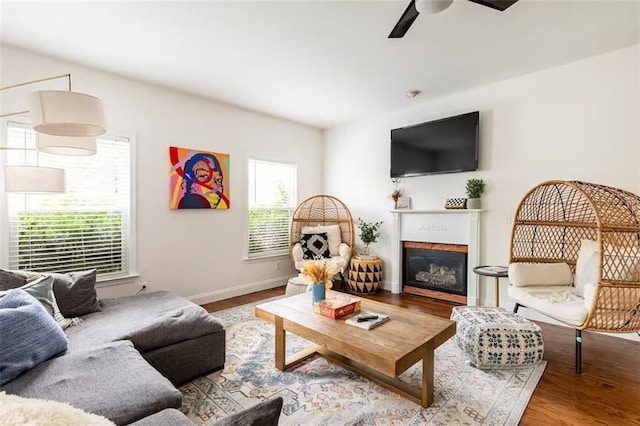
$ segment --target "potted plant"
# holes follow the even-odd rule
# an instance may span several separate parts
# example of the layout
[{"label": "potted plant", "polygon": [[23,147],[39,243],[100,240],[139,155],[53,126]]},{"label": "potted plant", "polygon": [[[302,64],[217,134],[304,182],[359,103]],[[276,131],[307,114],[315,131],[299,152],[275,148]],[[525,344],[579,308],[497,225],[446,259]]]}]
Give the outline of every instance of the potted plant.
[{"label": "potted plant", "polygon": [[304,277],[311,282],[312,304],[325,299],[326,293],[326,288],[332,289],[332,277],[338,273],[338,269],[335,265],[327,264],[326,260],[315,260],[309,262],[304,265],[301,272]]},{"label": "potted plant", "polygon": [[466,192],[468,197],[467,202],[467,209],[480,209],[481,207],[480,198],[484,190],[485,184],[483,179],[472,178],[467,181],[466,186]]},{"label": "potted plant", "polygon": [[371,258],[369,246],[372,243],[376,243],[380,234],[381,236],[380,228],[383,222],[368,222],[364,221],[360,218],[358,218],[359,223],[358,226],[360,232],[359,236],[362,242],[365,244],[363,252],[361,254],[361,258]]},{"label": "potted plant", "polygon": [[393,190],[394,191],[390,194],[390,198],[394,201],[394,208],[397,208],[397,204],[398,200],[402,195],[402,190],[398,188],[397,188]]}]

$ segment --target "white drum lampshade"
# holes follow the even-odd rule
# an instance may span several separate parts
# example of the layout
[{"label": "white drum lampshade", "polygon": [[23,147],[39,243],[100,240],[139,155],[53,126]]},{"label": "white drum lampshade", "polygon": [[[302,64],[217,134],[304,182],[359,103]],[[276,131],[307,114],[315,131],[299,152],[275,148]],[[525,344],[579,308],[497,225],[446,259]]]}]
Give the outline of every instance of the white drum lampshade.
[{"label": "white drum lampshade", "polygon": [[65,173],[64,169],[47,167],[29,166],[5,166],[4,181],[5,192],[36,193],[65,193]]},{"label": "white drum lampshade", "polygon": [[68,91],[56,91],[50,90],[33,92],[29,96],[29,107],[33,128],[38,132],[58,136],[70,136],[79,137],[98,136],[106,133],[106,122],[102,100],[86,94]]},{"label": "white drum lampshade", "polygon": [[36,146],[39,151],[51,154],[73,156],[86,156],[95,155],[97,152],[97,142],[95,137],[54,136],[41,133],[36,133]]},{"label": "white drum lampshade", "polygon": [[419,13],[432,14],[440,13],[450,7],[454,0],[415,0],[415,8]]}]

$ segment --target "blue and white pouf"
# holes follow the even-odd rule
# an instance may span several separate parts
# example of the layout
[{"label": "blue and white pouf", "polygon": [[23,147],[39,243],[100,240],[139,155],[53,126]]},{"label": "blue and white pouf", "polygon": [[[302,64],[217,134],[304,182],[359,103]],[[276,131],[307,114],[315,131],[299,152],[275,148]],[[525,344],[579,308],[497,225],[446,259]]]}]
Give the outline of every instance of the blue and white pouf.
[{"label": "blue and white pouf", "polygon": [[508,311],[502,308],[467,306],[453,307],[451,319],[457,322],[456,342],[459,346],[468,356],[471,364],[480,369],[486,369],[509,368],[534,365],[543,360],[544,346],[540,327],[534,323],[517,314]]}]

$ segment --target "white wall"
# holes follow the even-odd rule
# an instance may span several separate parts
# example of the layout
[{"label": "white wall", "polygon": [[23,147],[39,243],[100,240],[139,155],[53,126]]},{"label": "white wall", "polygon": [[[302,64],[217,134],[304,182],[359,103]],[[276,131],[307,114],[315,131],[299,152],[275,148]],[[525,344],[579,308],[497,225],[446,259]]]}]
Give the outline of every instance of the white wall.
[{"label": "white wall", "polygon": [[[0,50],[2,62],[1,86],[59,74],[72,73],[74,91],[85,92],[101,98],[105,103],[109,132],[135,136],[136,144],[137,272],[141,275],[136,281],[98,289],[101,297],[134,294],[144,282],[150,290],[169,290],[202,303],[285,284],[287,277],[295,275],[288,256],[276,259],[243,261],[246,227],[246,159],[250,155],[298,162],[298,200],[321,192],[322,166],[321,156],[322,132],[317,129],[152,85],[126,79],[3,45]],[[229,153],[231,160],[230,172],[231,210],[175,211],[169,210],[168,167],[168,149],[171,145]],[[26,98],[15,96],[9,100],[3,99],[2,110],[6,112],[26,108]],[[58,81],[56,89],[65,90],[64,82]],[[28,91],[43,90],[40,86],[30,86]],[[281,265],[278,271],[275,265],[278,259]]]},{"label": "white wall", "polygon": [[[411,199],[414,209],[443,208],[446,198],[466,196],[464,189],[466,179],[478,176],[487,182],[482,204],[488,211],[483,215],[481,233],[481,263],[504,265],[508,262],[512,216],[523,195],[536,184],[549,179],[581,180],[616,186],[636,193],[640,193],[640,153],[639,100],[640,96],[639,44],[631,47],[532,74],[482,87],[423,103],[417,97],[415,105],[325,131],[325,191],[342,199],[350,208],[354,217],[385,221],[381,241],[373,247],[390,272],[392,202],[388,197],[393,188],[389,176],[390,148],[390,129],[476,110],[481,112],[480,170],[476,172],[405,178],[400,185]],[[480,299],[484,305],[494,303],[493,278],[482,277]],[[501,304],[513,306],[506,297],[506,280],[502,280]],[[384,286],[390,289],[390,277],[387,273]]]}]

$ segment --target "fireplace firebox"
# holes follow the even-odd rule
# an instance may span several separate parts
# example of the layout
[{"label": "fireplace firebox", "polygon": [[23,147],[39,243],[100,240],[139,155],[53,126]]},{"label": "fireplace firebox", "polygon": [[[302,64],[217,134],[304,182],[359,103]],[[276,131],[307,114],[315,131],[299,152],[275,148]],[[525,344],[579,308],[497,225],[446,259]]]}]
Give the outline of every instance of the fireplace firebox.
[{"label": "fireplace firebox", "polygon": [[411,288],[424,289],[434,293],[444,293],[462,296],[467,296],[467,246],[441,244],[417,243],[405,242],[403,250],[403,285]]}]

